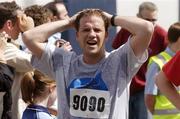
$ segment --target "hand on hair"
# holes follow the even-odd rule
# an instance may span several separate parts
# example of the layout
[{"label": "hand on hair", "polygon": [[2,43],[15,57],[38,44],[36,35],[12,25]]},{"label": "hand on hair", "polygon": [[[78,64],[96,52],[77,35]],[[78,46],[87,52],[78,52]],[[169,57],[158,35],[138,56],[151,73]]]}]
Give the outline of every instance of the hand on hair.
[{"label": "hand on hair", "polygon": [[112,26],[111,22],[111,19],[113,15],[110,14],[106,12],[103,12],[104,15],[108,18],[110,26],[111,24]]},{"label": "hand on hair", "polygon": [[34,28],[34,22],[32,18],[28,16],[27,17],[24,13],[23,15],[18,16],[18,21],[20,30],[23,32],[24,32],[30,29]]},{"label": "hand on hair", "polygon": [[82,11],[78,12],[72,16],[69,20],[70,21],[70,25],[73,27],[75,27],[75,21],[77,17],[81,12]]}]

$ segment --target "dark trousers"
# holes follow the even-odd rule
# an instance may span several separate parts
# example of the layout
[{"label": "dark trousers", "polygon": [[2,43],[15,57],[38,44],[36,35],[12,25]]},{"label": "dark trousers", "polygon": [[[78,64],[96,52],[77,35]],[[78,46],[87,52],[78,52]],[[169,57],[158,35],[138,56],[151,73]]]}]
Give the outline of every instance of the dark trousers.
[{"label": "dark trousers", "polygon": [[144,91],[140,91],[142,92],[139,92],[135,94],[130,96],[129,105],[129,119],[147,119],[147,109],[145,105],[144,98]]}]

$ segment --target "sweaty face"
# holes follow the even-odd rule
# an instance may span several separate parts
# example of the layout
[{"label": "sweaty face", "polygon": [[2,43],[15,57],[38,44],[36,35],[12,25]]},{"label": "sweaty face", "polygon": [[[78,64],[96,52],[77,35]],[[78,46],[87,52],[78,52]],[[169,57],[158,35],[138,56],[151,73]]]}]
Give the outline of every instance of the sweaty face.
[{"label": "sweaty face", "polygon": [[159,11],[151,11],[149,10],[145,9],[141,11],[140,16],[142,18],[153,23],[154,25],[157,20],[157,12]]},{"label": "sweaty face", "polygon": [[80,46],[83,50],[83,54],[86,55],[99,55],[99,56],[103,54],[105,49],[104,48],[105,40],[107,36],[107,32],[105,30],[105,26],[104,22],[101,17],[97,16],[88,16],[86,17],[82,17],[80,21],[79,31],[77,31],[77,41],[79,42]]}]

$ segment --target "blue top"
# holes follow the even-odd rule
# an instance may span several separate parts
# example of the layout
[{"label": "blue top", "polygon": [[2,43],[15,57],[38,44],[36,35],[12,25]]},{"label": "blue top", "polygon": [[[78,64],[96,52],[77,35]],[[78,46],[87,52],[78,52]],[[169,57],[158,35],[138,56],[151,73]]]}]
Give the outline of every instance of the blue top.
[{"label": "blue top", "polygon": [[53,119],[53,118],[48,111],[49,110],[45,107],[38,105],[29,105],[25,110],[23,113],[22,119]]}]

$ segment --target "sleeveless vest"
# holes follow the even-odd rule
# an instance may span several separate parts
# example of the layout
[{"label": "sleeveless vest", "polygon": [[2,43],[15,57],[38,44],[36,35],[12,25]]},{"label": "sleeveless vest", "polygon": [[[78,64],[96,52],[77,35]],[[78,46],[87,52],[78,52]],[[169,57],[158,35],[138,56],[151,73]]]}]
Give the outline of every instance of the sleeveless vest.
[{"label": "sleeveless vest", "polygon": [[[158,95],[156,97],[156,101],[154,109],[153,119],[180,119],[180,111],[177,109],[175,107],[160,91],[158,91]],[[148,66],[154,62],[155,63],[159,66],[160,70],[162,69],[163,65],[167,62],[172,58],[169,54],[165,52],[161,52],[158,56],[155,56],[151,57],[149,62]],[[180,91],[178,88],[177,91],[178,89],[180,93]]]}]

